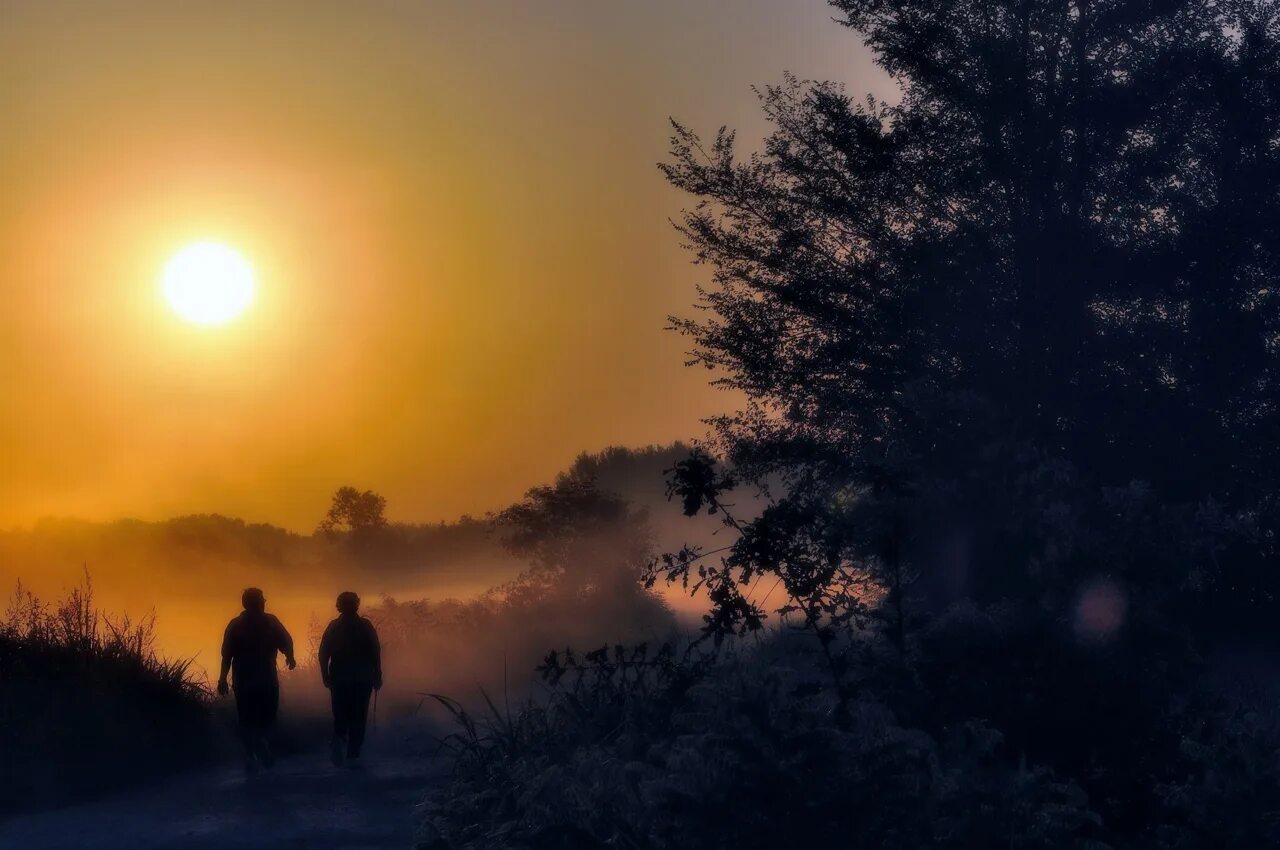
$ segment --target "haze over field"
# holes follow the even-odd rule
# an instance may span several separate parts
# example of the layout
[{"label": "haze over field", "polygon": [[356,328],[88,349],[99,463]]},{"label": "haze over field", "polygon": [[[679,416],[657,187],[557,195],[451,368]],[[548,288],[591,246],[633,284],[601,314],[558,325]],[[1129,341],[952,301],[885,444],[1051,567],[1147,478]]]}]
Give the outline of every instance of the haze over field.
[{"label": "haze over field", "polygon": [[[494,517],[462,518],[449,523],[392,525],[374,545],[361,547],[319,532],[300,534],[276,526],[217,515],[194,515],[153,522],[139,521],[42,520],[29,529],[0,530],[0,587],[5,598],[17,583],[50,601],[91,579],[97,600],[108,609],[137,618],[155,614],[160,651],[193,659],[203,669],[215,674],[221,630],[236,610],[241,589],[258,585],[267,592],[269,605],[305,647],[315,626],[331,619],[337,592],[356,587],[372,606],[385,597],[408,600],[472,599],[513,579],[530,565],[502,545],[506,533]],[[634,450],[615,449],[580,458],[571,469],[594,479],[602,490],[620,495],[644,512],[654,552],[674,551],[687,542],[715,542],[718,525],[703,518],[686,518],[665,496],[664,472],[689,451],[685,445]],[[706,608],[678,588],[659,588],[670,607],[689,623]]]}]

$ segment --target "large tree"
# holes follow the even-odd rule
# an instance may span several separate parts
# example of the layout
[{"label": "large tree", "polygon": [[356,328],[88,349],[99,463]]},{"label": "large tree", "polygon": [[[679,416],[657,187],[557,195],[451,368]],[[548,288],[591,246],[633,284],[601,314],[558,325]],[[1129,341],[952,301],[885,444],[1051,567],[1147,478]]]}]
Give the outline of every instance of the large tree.
[{"label": "large tree", "polygon": [[[722,476],[698,458],[681,467],[676,486],[690,510],[719,505],[718,494],[729,482],[782,480],[775,503],[755,520],[728,517],[742,535],[720,568],[701,566],[718,602],[711,629],[751,628],[766,612],[754,589],[761,574],[784,584],[789,604],[826,643],[834,627],[881,615],[902,644],[910,581],[948,596],[1019,597],[1064,607],[1099,573],[1151,601],[1195,599],[1206,622],[1262,622],[1273,614],[1278,462],[1276,271],[1280,248],[1280,27],[1274,2],[1188,0],[834,0],[835,6],[902,88],[897,105],[853,99],[838,85],[789,80],[760,94],[773,130],[760,152],[743,157],[725,129],[708,141],[677,123],[665,175],[698,200],[680,227],[689,247],[715,272],[694,318],[675,321],[693,341],[695,358],[748,398],[746,409],[717,421],[715,447],[734,469]],[[678,577],[700,553],[682,553],[665,565]]]},{"label": "large tree", "polygon": [[371,538],[388,527],[385,515],[386,499],[372,490],[360,491],[352,486],[343,486],[336,491],[326,515],[317,526],[318,532],[328,535],[346,532],[354,539],[363,540]]}]

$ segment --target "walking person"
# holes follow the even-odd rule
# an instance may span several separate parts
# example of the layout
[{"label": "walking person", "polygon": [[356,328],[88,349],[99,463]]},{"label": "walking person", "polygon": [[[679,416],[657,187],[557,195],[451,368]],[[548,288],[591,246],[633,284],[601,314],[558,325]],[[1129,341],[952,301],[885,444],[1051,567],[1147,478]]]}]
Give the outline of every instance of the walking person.
[{"label": "walking person", "polygon": [[279,686],[276,658],[278,652],[284,655],[288,669],[293,670],[296,666],[291,636],[275,615],[266,614],[266,601],[262,590],[250,587],[242,592],[243,611],[228,624],[224,633],[221,651],[221,670],[217,685],[218,695],[228,694],[228,672],[232,674],[240,733],[245,752],[245,768],[248,773],[255,774],[259,766],[269,768],[275,761],[268,741],[275,724],[279,701]]},{"label": "walking person", "polygon": [[337,597],[336,605],[339,615],[326,628],[319,646],[318,660],[324,686],[330,690],[334,723],[331,754],[335,766],[358,767],[365,735],[371,692],[382,688],[381,648],[376,629],[370,620],[359,615],[360,598],[353,592],[347,591]]}]

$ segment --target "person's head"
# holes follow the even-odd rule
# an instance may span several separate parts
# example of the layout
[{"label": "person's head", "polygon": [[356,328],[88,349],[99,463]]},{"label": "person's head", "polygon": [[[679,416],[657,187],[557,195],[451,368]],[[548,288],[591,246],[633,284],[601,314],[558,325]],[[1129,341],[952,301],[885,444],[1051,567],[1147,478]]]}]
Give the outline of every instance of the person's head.
[{"label": "person's head", "polygon": [[243,608],[247,611],[256,612],[261,612],[265,610],[265,596],[261,589],[254,587],[250,587],[243,591],[241,600]]},{"label": "person's head", "polygon": [[342,614],[347,615],[354,615],[359,611],[360,600],[357,594],[351,591],[347,591],[339,594],[336,601],[337,610]]}]

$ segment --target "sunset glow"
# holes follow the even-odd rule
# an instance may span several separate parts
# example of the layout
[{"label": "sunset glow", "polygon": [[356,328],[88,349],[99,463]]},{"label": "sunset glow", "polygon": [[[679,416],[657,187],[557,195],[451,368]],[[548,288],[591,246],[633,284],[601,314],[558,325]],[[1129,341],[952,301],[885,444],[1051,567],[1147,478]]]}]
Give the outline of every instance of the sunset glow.
[{"label": "sunset glow", "polygon": [[[668,116],[744,123],[745,136],[764,133],[749,81],[769,81],[789,67],[806,76],[881,79],[865,53],[852,51],[821,0],[797,14],[790,4],[756,4],[724,56],[708,64],[702,46],[720,44],[721,14],[738,3],[576,4],[437,4],[258,3],[172,4],[144,0],[109,10],[64,1],[1,2],[0,94],[8,120],[0,146],[0,294],[7,306],[0,316],[0,527],[35,524],[45,517],[157,519],[213,511],[310,531],[336,485],[357,481],[387,496],[395,519],[438,521],[497,509],[558,472],[582,450],[687,439],[729,402],[701,371],[684,369],[686,341],[664,330],[669,315],[684,309],[704,271],[689,264],[667,222],[682,206],[652,166],[665,154]],[[593,36],[565,40],[563,24],[580,16]],[[184,279],[165,286],[170,264]]]}]

